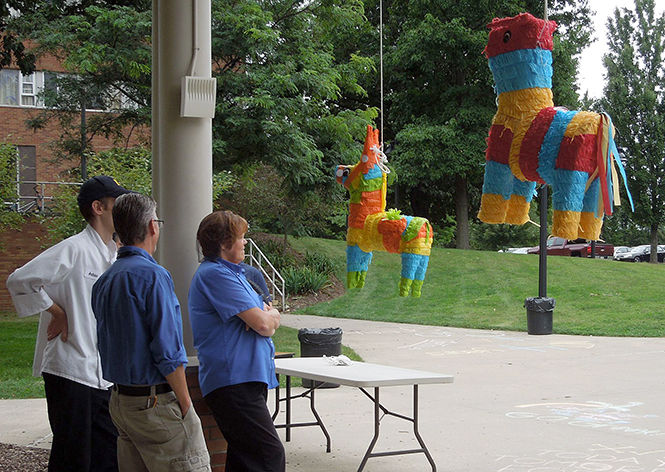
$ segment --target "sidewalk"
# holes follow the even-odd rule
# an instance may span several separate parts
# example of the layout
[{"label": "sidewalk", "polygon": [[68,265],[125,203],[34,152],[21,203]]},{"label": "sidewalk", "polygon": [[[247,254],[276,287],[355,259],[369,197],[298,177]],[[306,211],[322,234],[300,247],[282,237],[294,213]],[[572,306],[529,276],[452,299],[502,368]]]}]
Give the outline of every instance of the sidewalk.
[{"label": "sidewalk", "polygon": [[[283,325],[300,328],[342,327],[343,343],[355,349],[365,361],[451,374],[455,376],[454,384],[420,386],[420,432],[435,460],[438,470],[449,472],[581,472],[586,471],[621,472],[665,472],[665,338],[605,338],[555,335],[533,336],[524,333],[472,330],[291,315],[283,315]],[[326,455],[323,435],[313,427],[292,431],[292,441],[286,444],[289,472],[355,471],[372,437],[372,403],[355,389],[342,387],[317,393],[317,407],[332,437],[332,452]],[[415,455],[370,459],[365,471],[430,471],[423,454]],[[382,426],[384,435],[376,450],[412,447],[409,423],[387,418]],[[410,413],[410,388],[392,387],[381,390],[382,399],[389,409]],[[305,403],[294,407],[305,414],[309,406]]]},{"label": "sidewalk", "polygon": [[[342,327],[344,344],[353,348],[365,361],[450,374],[456,378],[453,384],[420,386],[420,432],[440,471],[451,472],[665,472],[665,338],[609,338],[554,335],[530,336],[525,333],[474,330],[328,318],[284,314],[282,324],[293,328]],[[332,438],[332,453],[325,453],[325,436],[316,428],[295,428],[286,444],[288,472],[333,472],[355,471],[373,435],[373,405],[357,388],[341,387],[317,392],[317,408]],[[0,402],[0,442],[47,447],[49,431],[44,400],[4,400]],[[386,416],[376,450],[407,449],[414,444],[409,423]],[[418,472],[431,470],[423,454],[370,459],[365,470],[369,472],[411,471]],[[381,389],[381,401],[393,412],[411,414],[411,387],[390,387]],[[295,400],[294,420],[311,421],[307,400]],[[268,406],[275,407],[271,397]]]}]

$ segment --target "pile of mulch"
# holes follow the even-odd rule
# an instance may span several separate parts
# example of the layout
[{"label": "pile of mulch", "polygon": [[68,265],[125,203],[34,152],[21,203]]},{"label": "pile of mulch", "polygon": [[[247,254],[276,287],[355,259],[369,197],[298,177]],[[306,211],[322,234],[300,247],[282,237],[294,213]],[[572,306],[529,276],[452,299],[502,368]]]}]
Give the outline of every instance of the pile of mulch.
[{"label": "pile of mulch", "polygon": [[49,450],[40,448],[19,446],[8,444],[0,443],[0,472],[47,472],[48,466]]}]

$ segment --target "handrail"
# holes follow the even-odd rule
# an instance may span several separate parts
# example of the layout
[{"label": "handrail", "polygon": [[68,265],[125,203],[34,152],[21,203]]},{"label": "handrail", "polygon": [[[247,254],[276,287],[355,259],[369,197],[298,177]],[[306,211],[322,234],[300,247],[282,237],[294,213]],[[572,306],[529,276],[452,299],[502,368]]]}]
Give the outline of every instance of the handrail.
[{"label": "handrail", "polygon": [[[15,200],[2,202],[11,210],[21,213],[25,213],[32,210],[40,211],[44,211],[44,202],[54,200],[54,197],[45,195],[45,189],[47,185],[52,185],[59,186],[63,185],[68,186],[80,186],[81,182],[58,182],[44,181],[22,180],[15,181],[18,195]],[[23,184],[34,185],[34,195],[21,195],[20,191]]]},{"label": "handrail", "polygon": [[[275,292],[281,296],[281,309],[285,311],[286,305],[286,298],[285,283],[284,279],[279,272],[251,238],[246,238],[249,244],[249,253],[247,256],[250,260],[250,265],[258,267],[270,283],[271,284],[272,298],[275,299]],[[271,270],[271,275],[263,268],[263,261],[265,261]],[[254,255],[254,251],[258,252],[258,258]],[[279,281],[281,284],[281,290],[278,284]]]}]

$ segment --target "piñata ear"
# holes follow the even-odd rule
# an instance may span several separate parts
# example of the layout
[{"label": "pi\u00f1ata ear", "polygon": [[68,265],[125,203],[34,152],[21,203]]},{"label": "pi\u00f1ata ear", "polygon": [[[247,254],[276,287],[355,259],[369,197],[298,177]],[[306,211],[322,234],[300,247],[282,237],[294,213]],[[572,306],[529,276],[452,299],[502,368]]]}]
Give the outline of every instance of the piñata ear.
[{"label": "pi\u00f1ata ear", "polygon": [[372,159],[373,153],[371,149],[374,144],[374,130],[371,125],[367,125],[367,132],[362,155],[359,164],[361,171],[365,174],[373,167],[375,159]]}]

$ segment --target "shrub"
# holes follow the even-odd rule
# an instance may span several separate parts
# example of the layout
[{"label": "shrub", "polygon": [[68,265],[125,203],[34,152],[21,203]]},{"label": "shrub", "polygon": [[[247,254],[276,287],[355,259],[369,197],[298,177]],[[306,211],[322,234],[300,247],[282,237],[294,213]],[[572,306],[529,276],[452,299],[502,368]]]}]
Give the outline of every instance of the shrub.
[{"label": "shrub", "polygon": [[328,284],[328,275],[324,273],[318,272],[308,267],[289,267],[280,272],[285,279],[286,290],[289,295],[293,295],[318,292]]},{"label": "shrub", "polygon": [[294,256],[288,252],[287,247],[281,242],[269,239],[258,241],[256,241],[259,247],[264,254],[270,261],[277,270],[281,271],[289,267],[296,265],[296,261]]},{"label": "shrub", "polygon": [[309,268],[316,272],[328,275],[334,274],[337,269],[337,263],[332,259],[324,254],[315,252],[311,253],[308,251],[305,255],[303,263],[305,267]]}]

